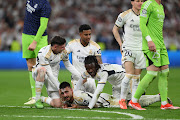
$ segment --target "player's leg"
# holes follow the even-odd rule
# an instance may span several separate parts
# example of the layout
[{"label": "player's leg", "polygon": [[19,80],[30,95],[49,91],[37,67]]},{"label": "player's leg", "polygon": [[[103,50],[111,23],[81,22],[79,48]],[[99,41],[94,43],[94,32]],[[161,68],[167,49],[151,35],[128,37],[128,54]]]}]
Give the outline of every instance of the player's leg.
[{"label": "player's leg", "polygon": [[32,98],[27,102],[23,104],[28,105],[30,105],[35,103],[35,100],[34,99],[36,95],[35,92],[35,82],[33,78],[32,77],[32,66],[35,65],[36,61],[35,57],[36,58],[34,51],[32,51],[28,50],[28,46],[32,43],[34,36],[30,35],[22,34],[22,44],[23,58],[26,58],[27,65],[29,73],[29,78],[32,91]]},{"label": "player's leg", "polygon": [[37,68],[37,77],[35,78],[36,80],[36,84],[35,82],[36,88],[36,103],[35,104],[36,108],[43,108],[44,107],[41,101],[41,94],[44,83],[46,73],[46,69],[43,67],[39,67],[41,68]]},{"label": "player's leg", "polygon": [[129,83],[132,78],[134,74],[134,63],[130,61],[126,61],[124,64],[125,68],[126,71],[125,76],[122,81],[121,86],[121,94],[119,104],[120,104],[120,108],[123,109],[127,109],[126,100],[126,98],[127,96]]},{"label": "player's leg", "polygon": [[142,70],[142,69],[146,68],[146,59],[144,55],[143,51],[135,51],[136,53],[136,58],[134,64],[135,70],[134,75],[132,79],[132,97],[133,97],[135,93],[137,88],[140,81],[140,77]]},{"label": "player's leg", "polygon": [[176,107],[172,105],[167,102],[167,98],[168,94],[167,96],[168,90],[167,92],[168,88],[167,89],[168,85],[168,80],[169,72],[169,68],[168,63],[169,65],[169,60],[167,52],[167,50],[165,49],[161,51],[162,67],[160,67],[160,72],[158,85],[159,91],[161,95],[161,109],[180,109],[180,107]]},{"label": "player's leg", "polygon": [[160,102],[161,101],[160,94],[156,94],[158,95],[142,95],[139,100],[140,105],[144,107],[148,106],[156,102]]},{"label": "player's leg", "polygon": [[41,101],[48,104],[53,107],[58,108],[62,107],[61,106],[61,102],[59,94],[59,91],[48,91],[48,96],[50,97],[46,97],[42,96],[41,99]]},{"label": "player's leg", "polygon": [[139,99],[144,92],[152,81],[156,78],[157,74],[158,74],[159,68],[155,66],[160,66],[161,62],[160,64],[160,60],[157,60],[159,59],[154,57],[156,53],[157,54],[159,53],[147,51],[147,53],[145,50],[146,58],[146,66],[148,66],[147,68],[147,72],[146,74],[140,82],[134,96],[132,97],[132,101],[129,102],[129,106],[135,109],[140,110],[146,110],[142,108],[141,108],[140,104],[138,102]]},{"label": "player's leg", "polygon": [[142,70],[140,69],[135,69],[135,75],[133,75],[132,80],[132,97],[133,97],[137,89],[138,85],[140,81],[140,75]]}]

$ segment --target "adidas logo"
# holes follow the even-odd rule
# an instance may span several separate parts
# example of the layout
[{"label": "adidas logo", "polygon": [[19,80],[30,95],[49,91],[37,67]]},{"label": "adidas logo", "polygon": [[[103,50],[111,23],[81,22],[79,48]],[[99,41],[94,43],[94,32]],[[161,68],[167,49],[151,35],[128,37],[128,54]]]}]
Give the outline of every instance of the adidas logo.
[{"label": "adidas logo", "polygon": [[79,52],[80,52],[80,50],[76,51]]},{"label": "adidas logo", "polygon": [[132,22],[134,22],[133,18],[131,21]]}]

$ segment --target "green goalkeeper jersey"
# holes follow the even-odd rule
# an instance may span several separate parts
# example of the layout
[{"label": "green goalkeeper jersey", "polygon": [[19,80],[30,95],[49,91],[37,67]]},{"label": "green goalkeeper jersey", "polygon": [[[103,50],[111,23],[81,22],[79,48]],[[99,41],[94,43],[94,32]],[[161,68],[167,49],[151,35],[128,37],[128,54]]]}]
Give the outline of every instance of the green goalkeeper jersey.
[{"label": "green goalkeeper jersey", "polygon": [[140,28],[142,32],[143,42],[143,50],[148,50],[148,44],[146,38],[148,36],[150,36],[152,40],[155,44],[156,48],[166,48],[164,43],[163,36],[163,25],[165,16],[164,9],[162,4],[159,5],[155,0],[149,0],[145,2],[144,2],[142,6],[141,5],[140,20]]}]

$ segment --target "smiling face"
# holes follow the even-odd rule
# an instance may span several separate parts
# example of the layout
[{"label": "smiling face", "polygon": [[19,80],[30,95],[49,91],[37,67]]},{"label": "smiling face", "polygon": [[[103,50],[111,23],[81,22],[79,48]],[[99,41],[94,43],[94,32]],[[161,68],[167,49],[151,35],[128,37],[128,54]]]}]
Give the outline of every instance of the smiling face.
[{"label": "smiling face", "polygon": [[73,92],[72,88],[68,87],[64,88],[63,88],[59,90],[60,97],[65,101],[70,102],[74,101],[73,100]]},{"label": "smiling face", "polygon": [[85,64],[86,71],[92,76],[90,77],[95,77],[97,73],[98,69],[95,64],[96,63],[92,63],[88,64]]},{"label": "smiling face", "polygon": [[79,33],[81,38],[80,39],[82,44],[85,46],[88,44],[91,38],[91,29],[89,30],[83,30],[83,31]]}]

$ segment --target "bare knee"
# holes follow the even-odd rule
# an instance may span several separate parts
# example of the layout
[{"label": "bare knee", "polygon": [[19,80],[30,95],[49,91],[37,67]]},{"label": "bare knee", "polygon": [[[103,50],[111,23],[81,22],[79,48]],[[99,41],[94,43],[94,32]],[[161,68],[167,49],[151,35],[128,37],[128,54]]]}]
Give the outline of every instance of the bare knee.
[{"label": "bare knee", "polygon": [[45,77],[46,71],[47,70],[43,67],[42,67],[37,70],[38,76],[37,77],[37,81],[39,81],[43,82]]}]

